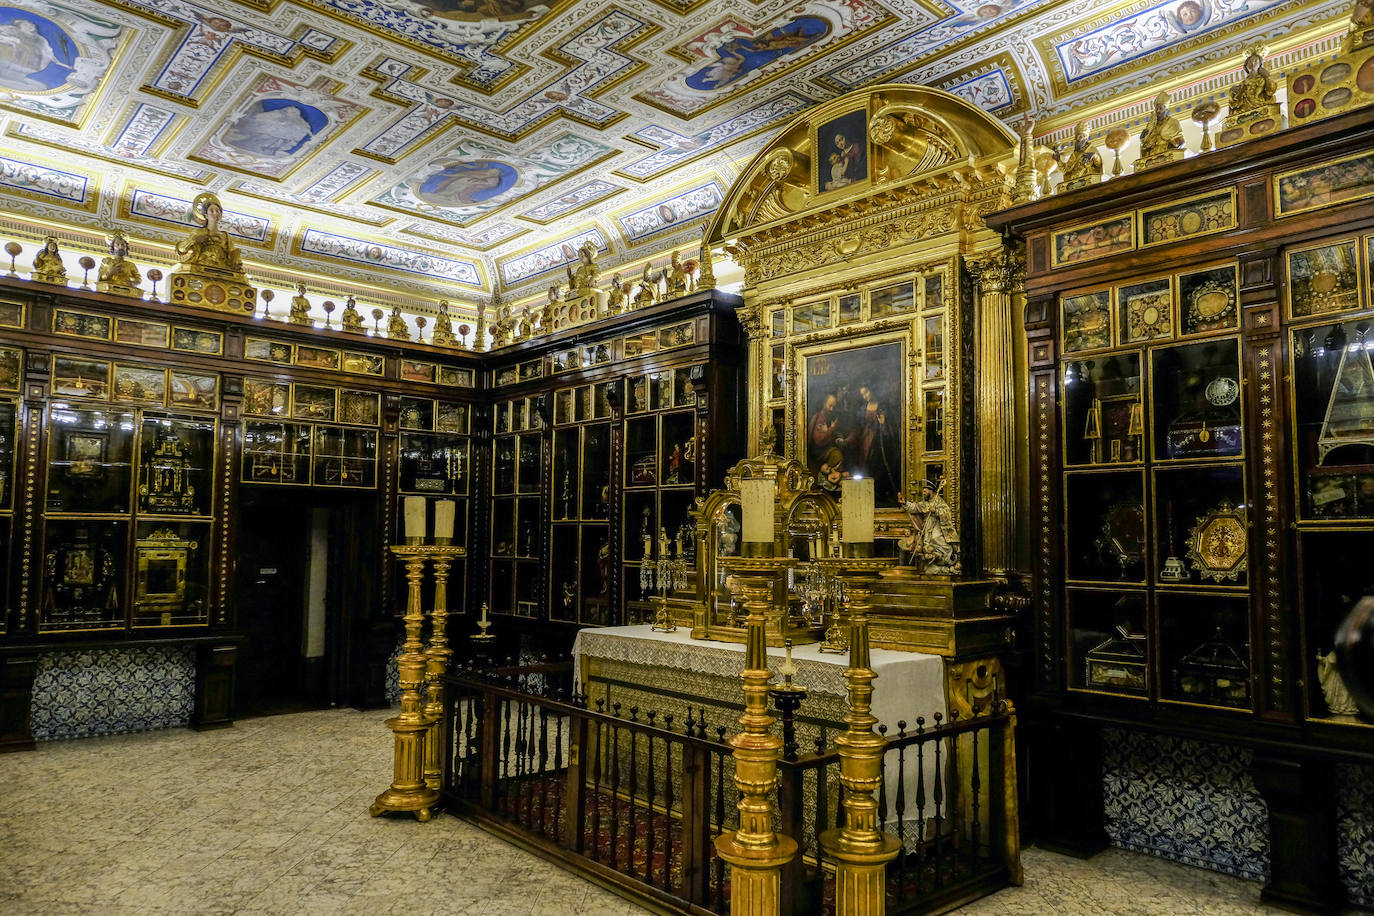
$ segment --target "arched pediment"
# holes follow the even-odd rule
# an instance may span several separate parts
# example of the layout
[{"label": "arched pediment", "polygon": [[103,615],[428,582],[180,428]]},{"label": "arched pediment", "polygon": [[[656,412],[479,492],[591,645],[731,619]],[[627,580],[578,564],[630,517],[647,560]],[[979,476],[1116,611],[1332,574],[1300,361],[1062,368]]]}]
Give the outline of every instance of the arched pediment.
[{"label": "arched pediment", "polygon": [[1013,158],[1017,143],[1015,135],[985,111],[948,92],[920,86],[887,84],[851,93],[818,106],[793,120],[756,156],[735,183],[715,219],[709,236],[712,242],[727,241],[764,227],[897,191],[919,191],[918,185],[949,186],[941,178],[961,166],[981,169]]}]

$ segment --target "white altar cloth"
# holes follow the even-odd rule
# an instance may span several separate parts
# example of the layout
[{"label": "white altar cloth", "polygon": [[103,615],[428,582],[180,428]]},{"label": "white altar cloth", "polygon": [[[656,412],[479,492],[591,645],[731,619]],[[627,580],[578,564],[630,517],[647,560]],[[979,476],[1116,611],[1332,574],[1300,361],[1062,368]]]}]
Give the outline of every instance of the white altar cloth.
[{"label": "white altar cloth", "polygon": [[[670,633],[652,630],[649,625],[581,629],[573,645],[575,682],[583,688],[584,658],[605,659],[664,669],[675,669],[735,679],[736,693],[731,697],[714,697],[741,706],[743,698],[739,674],[743,667],[745,645],[692,639],[686,627]],[[871,712],[893,737],[898,731],[897,721],[904,720],[908,731],[915,731],[917,716],[923,716],[929,729],[935,712],[946,715],[943,659],[939,656],[893,650],[871,649],[871,665],[876,674]],[[812,697],[829,696],[843,701],[848,692],[844,672],[848,665],[848,654],[820,653],[818,643],[793,648],[793,660],[798,670],[793,682],[808,688]],[[769,663],[775,674],[786,653],[783,648],[768,647]],[[735,722],[729,722],[731,734],[736,730]],[[775,676],[774,683],[781,683],[781,676]]]}]

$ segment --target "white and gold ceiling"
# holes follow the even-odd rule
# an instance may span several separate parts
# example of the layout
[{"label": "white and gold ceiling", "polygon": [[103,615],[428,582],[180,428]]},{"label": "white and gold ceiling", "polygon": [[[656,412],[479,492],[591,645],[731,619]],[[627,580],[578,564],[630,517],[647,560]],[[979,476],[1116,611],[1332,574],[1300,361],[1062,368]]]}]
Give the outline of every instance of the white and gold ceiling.
[{"label": "white and gold ceiling", "polygon": [[217,191],[226,204],[226,223],[252,261],[471,302],[498,288],[518,294],[556,281],[585,239],[599,247],[603,266],[632,261],[693,241],[736,175],[775,130],[815,103],[875,82],[909,82],[947,89],[1010,123],[1033,111],[1047,130],[1187,79],[1191,70],[1235,68],[1244,45],[1258,38],[1316,49],[1347,21],[1350,2],[1275,0],[312,0],[0,0],[0,198],[9,214],[95,230],[123,226],[131,237],[165,242],[187,231],[190,200],[203,189]]}]

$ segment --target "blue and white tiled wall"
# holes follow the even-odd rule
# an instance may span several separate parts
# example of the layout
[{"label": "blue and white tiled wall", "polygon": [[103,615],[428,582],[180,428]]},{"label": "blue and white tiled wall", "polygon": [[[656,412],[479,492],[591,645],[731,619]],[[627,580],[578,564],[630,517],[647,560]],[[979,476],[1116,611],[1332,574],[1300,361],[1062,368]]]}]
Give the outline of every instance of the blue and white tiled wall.
[{"label": "blue and white tiled wall", "polygon": [[[1250,776],[1251,752],[1240,748],[1121,730],[1106,730],[1104,737],[1104,784],[1106,832],[1114,845],[1258,881],[1267,880],[1270,858],[1267,807]],[[1374,906],[1374,766],[1343,765],[1337,768],[1339,869],[1351,902],[1364,907]]]},{"label": "blue and white tiled wall", "polygon": [[182,726],[189,722],[194,704],[195,674],[193,651],[188,648],[148,647],[114,647],[71,652],[46,653],[40,657],[33,688],[31,723],[33,735],[39,741],[108,735]]}]

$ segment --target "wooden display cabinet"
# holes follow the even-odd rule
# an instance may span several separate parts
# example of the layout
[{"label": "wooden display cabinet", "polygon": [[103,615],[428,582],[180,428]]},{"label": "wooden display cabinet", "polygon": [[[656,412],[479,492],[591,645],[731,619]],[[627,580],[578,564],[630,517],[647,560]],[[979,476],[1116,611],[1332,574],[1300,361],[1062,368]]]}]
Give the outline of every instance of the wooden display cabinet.
[{"label": "wooden display cabinet", "polygon": [[[491,371],[497,399],[492,419],[489,598],[491,611],[570,625],[613,625],[647,619],[650,605],[640,591],[640,572],[645,532],[650,532],[655,560],[660,526],[674,543],[694,499],[720,483],[725,469],[739,457],[744,443],[742,374],[745,360],[734,297],[716,292],[701,292],[497,351]],[[523,525],[535,525],[532,555],[515,553]],[[550,649],[567,649],[566,634],[538,635]]]},{"label": "wooden display cabinet", "polygon": [[[1132,726],[1253,747],[1255,780],[1269,805],[1273,856],[1266,899],[1312,908],[1336,904],[1332,758],[1374,760],[1374,725],[1343,706],[1326,655],[1345,611],[1374,586],[1365,558],[1374,544],[1374,301],[1369,297],[1374,250],[1374,155],[1349,153],[1374,147],[1374,110],[1367,108],[991,215],[988,225],[1026,243],[1026,325],[1029,365],[1034,661],[1028,711],[1047,737],[1038,750],[1042,773],[1081,773],[1056,745],[1070,729],[1090,746],[1084,726]],[[1046,842],[1082,850],[1101,844],[1100,828],[1047,807],[1038,813]]]}]

